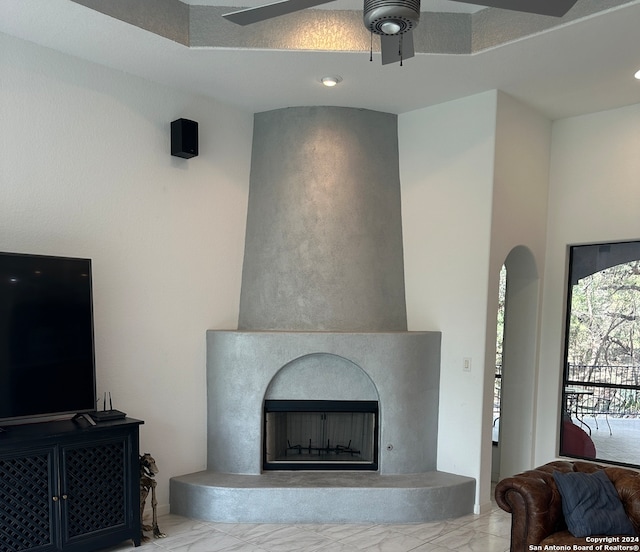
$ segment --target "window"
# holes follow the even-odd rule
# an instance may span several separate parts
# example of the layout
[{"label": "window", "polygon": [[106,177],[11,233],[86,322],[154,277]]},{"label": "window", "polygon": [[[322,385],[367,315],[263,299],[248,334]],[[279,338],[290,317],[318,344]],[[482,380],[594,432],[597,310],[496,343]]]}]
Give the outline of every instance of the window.
[{"label": "window", "polygon": [[631,466],[639,466],[640,456],[640,241],[570,247],[570,255],[565,356],[562,404],[560,454]]}]

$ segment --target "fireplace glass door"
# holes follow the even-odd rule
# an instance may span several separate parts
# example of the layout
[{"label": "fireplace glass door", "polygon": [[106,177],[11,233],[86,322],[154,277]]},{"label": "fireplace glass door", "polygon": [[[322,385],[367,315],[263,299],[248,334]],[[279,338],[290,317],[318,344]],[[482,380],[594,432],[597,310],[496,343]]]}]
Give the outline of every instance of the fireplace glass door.
[{"label": "fireplace glass door", "polygon": [[263,466],[265,470],[323,470],[330,469],[353,470],[377,470],[378,403],[374,401],[292,401],[269,400],[265,402],[264,423],[264,457]]}]

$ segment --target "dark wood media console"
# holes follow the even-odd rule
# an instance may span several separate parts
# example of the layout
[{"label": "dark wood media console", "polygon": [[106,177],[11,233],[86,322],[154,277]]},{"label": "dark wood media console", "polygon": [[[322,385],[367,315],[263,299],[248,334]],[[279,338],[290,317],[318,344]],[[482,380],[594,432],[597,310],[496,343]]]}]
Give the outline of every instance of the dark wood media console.
[{"label": "dark wood media console", "polygon": [[27,551],[48,552],[53,551],[76,552],[91,552],[131,539],[137,547],[141,540],[139,472],[139,427],[143,421],[125,418],[119,420],[105,421],[92,426],[82,420],[76,422],[69,420],[5,427],[6,431],[0,434],[0,552]]}]

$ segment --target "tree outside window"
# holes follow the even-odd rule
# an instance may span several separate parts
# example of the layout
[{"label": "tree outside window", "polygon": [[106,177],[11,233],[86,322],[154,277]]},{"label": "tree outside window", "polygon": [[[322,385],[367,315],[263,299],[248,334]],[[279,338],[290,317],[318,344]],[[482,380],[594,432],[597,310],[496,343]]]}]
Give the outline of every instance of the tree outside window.
[{"label": "tree outside window", "polygon": [[493,423],[492,436],[493,443],[498,443],[499,439],[499,425],[501,413],[502,366],[504,325],[506,286],[506,268],[503,264],[500,274],[498,304],[496,343],[496,365],[494,379]]},{"label": "tree outside window", "polygon": [[600,461],[636,466],[640,463],[640,241],[571,247],[568,294],[563,401],[560,453],[567,456],[593,458]]}]

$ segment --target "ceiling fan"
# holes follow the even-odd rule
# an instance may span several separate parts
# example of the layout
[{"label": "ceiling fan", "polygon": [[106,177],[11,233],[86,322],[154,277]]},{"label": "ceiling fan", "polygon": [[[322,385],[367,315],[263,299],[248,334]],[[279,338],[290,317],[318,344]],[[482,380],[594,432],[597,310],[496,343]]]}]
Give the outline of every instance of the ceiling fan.
[{"label": "ceiling fan", "polygon": [[[420,0],[364,0],[364,25],[372,33],[381,36],[382,65],[410,58],[415,55],[413,43],[412,31],[418,24],[420,16]],[[239,10],[223,15],[225,19],[240,25],[246,25],[273,18],[330,2],[334,0],[283,0],[257,7]],[[471,3],[484,6],[558,17],[564,16],[578,0],[477,0],[470,2],[463,0],[451,0],[458,2]]]}]

